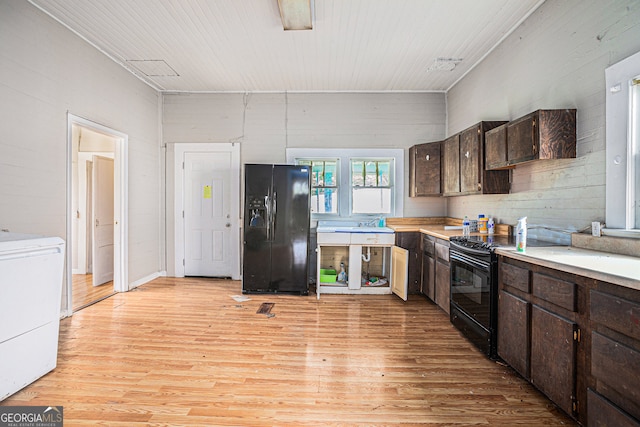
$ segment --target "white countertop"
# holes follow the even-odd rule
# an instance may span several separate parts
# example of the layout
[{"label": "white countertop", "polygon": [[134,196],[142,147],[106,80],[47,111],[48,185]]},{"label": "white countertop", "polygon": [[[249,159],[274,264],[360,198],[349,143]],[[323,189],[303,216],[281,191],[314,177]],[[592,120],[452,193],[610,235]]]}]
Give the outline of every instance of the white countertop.
[{"label": "white countertop", "polygon": [[501,247],[496,249],[496,253],[512,258],[567,272],[576,274],[634,289],[640,290],[640,258],[590,250],[567,246],[553,246],[549,247],[528,247],[525,253],[516,252],[514,247]]}]

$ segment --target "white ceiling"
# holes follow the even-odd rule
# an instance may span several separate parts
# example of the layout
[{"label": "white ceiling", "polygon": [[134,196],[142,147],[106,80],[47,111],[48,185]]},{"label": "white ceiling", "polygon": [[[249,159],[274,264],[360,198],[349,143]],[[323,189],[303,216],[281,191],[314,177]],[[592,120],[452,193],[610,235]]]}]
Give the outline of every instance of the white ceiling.
[{"label": "white ceiling", "polygon": [[[545,0],[316,0],[313,4],[313,29],[306,31],[283,31],[276,0],[29,0],[35,5],[65,25],[158,90],[195,92],[232,91],[446,91],[473,67],[524,19]],[[438,58],[462,59],[452,71],[428,71]]]}]

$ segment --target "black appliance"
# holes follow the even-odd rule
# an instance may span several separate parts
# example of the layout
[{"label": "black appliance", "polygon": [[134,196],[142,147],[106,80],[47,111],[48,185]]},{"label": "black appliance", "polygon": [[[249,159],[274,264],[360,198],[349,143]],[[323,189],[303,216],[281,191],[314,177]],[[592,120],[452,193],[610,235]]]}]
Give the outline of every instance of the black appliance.
[{"label": "black appliance", "polygon": [[494,251],[495,247],[510,243],[507,236],[487,236],[464,237],[460,236],[450,237],[450,262],[451,268],[450,279],[450,319],[453,325],[457,328],[475,345],[491,358],[497,357],[497,256]]},{"label": "black appliance", "polygon": [[[514,236],[496,235],[476,235],[471,237],[455,236],[450,238],[450,319],[453,325],[461,331],[468,339],[488,356],[493,359],[498,358],[497,353],[498,290],[498,258],[495,252],[496,247],[515,247],[515,240]],[[527,239],[527,247],[563,245],[563,244],[533,239]]]},{"label": "black appliance", "polygon": [[269,164],[245,164],[245,185],[243,260],[242,293],[294,293],[308,296],[308,253],[310,218],[310,170],[308,166],[279,165]]}]

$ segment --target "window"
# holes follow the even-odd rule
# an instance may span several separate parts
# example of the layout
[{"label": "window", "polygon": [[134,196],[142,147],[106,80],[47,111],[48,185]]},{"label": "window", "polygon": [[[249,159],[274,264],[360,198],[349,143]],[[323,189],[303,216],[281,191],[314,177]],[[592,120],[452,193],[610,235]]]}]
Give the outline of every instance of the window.
[{"label": "window", "polygon": [[613,234],[611,229],[621,229],[626,231],[627,235],[635,234],[640,232],[640,52],[606,69],[606,82],[607,86],[606,99],[606,218],[607,234]]},{"label": "window", "polygon": [[364,160],[351,160],[351,169],[352,213],[357,214],[389,214],[392,206],[391,168],[392,160]]},{"label": "window", "polygon": [[310,165],[312,169],[312,186],[311,193],[312,217],[316,219],[326,219],[330,218],[356,220],[372,219],[379,216],[390,217],[403,215],[403,179],[404,149],[335,149],[313,148],[289,148],[286,152],[288,163]]},{"label": "window", "polygon": [[337,185],[338,179],[338,159],[324,160],[298,159],[297,164],[311,166],[311,213],[316,214],[318,213],[323,214],[327,213],[332,214],[337,214],[338,210],[338,189]]}]

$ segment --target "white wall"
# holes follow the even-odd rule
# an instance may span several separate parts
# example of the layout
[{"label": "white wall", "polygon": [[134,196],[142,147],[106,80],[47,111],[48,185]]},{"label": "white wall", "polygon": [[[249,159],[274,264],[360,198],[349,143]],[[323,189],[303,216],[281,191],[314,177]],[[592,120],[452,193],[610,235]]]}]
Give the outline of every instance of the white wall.
[{"label": "white wall", "polygon": [[0,1],[0,114],[0,228],[7,228],[12,231],[66,237],[67,112],[80,116],[127,134],[129,138],[128,156],[129,188],[129,281],[133,282],[159,271],[160,225],[160,163],[158,113],[159,95],[84,41],[25,1]]},{"label": "white wall", "polygon": [[[408,168],[408,147],[418,143],[443,140],[445,130],[445,96],[440,93],[265,93],[239,94],[164,94],[163,99],[163,142],[240,142],[242,163],[285,163],[285,148],[319,147],[330,148],[405,148],[405,164]],[[405,180],[404,216],[440,216],[445,214],[446,202],[443,198],[408,198],[408,180]]]},{"label": "white wall", "polygon": [[448,135],[453,134],[481,120],[512,120],[537,109],[577,108],[577,159],[545,161],[515,167],[511,195],[453,197],[448,202],[448,215],[457,217],[475,216],[479,213],[494,215],[504,222],[515,224],[519,216],[528,216],[530,223],[580,229],[595,220],[604,220],[605,202],[605,92],[604,71],[606,67],[640,50],[640,3],[636,0],[548,0],[479,65],[448,92]]}]

